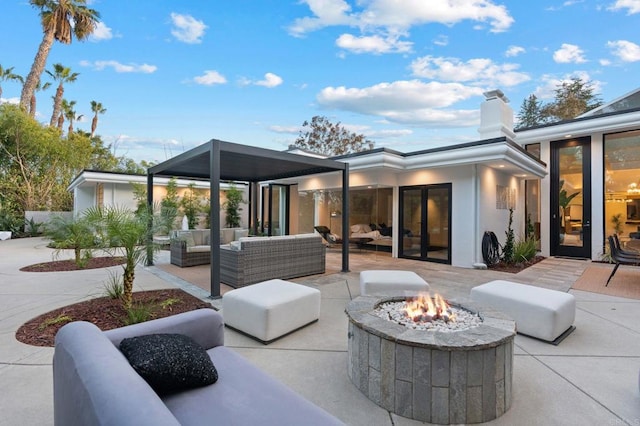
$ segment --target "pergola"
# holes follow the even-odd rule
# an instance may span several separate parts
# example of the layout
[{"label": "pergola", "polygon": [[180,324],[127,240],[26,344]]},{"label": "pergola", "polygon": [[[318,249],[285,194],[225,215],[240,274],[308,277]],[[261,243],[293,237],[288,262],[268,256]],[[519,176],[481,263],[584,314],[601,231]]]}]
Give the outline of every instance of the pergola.
[{"label": "pergola", "polygon": [[[347,163],[248,146],[213,139],[208,142],[148,169],[147,174],[147,195],[149,205],[153,205],[153,181],[155,176],[210,180],[210,232],[211,256],[210,269],[211,285],[210,289],[212,298],[220,298],[220,199],[213,194],[220,194],[220,181],[229,181],[248,182],[252,187],[250,205],[253,225],[257,224],[257,189],[260,182],[331,172],[342,172],[343,229],[348,229],[349,207],[348,198],[349,182],[349,167]],[[343,239],[342,272],[348,272],[348,239]]]}]

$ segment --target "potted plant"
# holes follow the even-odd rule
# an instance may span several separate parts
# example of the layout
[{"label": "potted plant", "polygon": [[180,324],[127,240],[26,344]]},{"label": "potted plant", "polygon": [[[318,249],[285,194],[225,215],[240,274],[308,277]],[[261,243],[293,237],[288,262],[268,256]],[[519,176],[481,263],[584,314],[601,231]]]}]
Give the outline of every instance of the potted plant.
[{"label": "potted plant", "polygon": [[227,227],[234,228],[240,227],[241,220],[239,212],[242,211],[240,204],[245,202],[242,191],[235,187],[235,185],[231,185],[229,189],[226,192],[226,200],[223,205],[226,214],[225,219]]},{"label": "potted plant", "polygon": [[611,220],[612,226],[613,224],[614,231],[617,235],[621,235],[623,232],[623,228],[622,215],[623,214],[619,213],[612,216]]}]

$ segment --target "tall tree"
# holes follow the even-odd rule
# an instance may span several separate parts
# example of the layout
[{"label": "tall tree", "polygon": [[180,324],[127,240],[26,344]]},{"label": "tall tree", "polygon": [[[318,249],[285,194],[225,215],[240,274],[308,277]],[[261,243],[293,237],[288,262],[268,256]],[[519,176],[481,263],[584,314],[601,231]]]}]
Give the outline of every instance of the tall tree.
[{"label": "tall tree", "polygon": [[91,110],[94,114],[92,121],[91,128],[91,137],[94,137],[98,122],[98,116],[99,114],[103,114],[107,111],[106,108],[104,108],[102,104],[93,100],[92,100],[90,104],[91,104]]},{"label": "tall tree", "polygon": [[52,80],[59,82],[54,99],[52,117],[51,115],[50,126],[54,126],[61,113],[61,105],[64,93],[64,83],[70,83],[75,82],[79,74],[80,73],[72,73],[70,67],[65,67],[61,64],[57,63],[53,65],[53,71],[45,71],[54,79]]},{"label": "tall tree", "polygon": [[30,101],[29,109],[29,113],[31,117],[35,117],[36,109],[36,94],[37,92],[47,90],[51,85],[50,81],[43,84],[39,81],[35,89]]},{"label": "tall tree", "polygon": [[374,145],[372,141],[368,140],[364,135],[349,131],[342,126],[340,122],[336,123],[332,123],[327,117],[321,116],[313,116],[311,122],[305,120],[301,131],[293,146],[302,149],[328,156],[333,156],[340,155],[372,149]]},{"label": "tall tree", "polygon": [[562,82],[555,90],[555,97],[554,101],[543,108],[543,116],[552,121],[558,121],[572,119],[603,104],[602,102],[594,92],[593,82],[584,81],[576,76],[569,81]]},{"label": "tall tree", "polygon": [[84,115],[76,115],[77,113],[74,108],[76,101],[69,101],[66,105],[62,112],[63,112],[65,116],[69,123],[68,131],[68,135],[71,135],[73,132],[73,124],[75,120],[80,120]]},{"label": "tall tree", "polygon": [[536,125],[541,124],[545,121],[542,115],[542,101],[538,100],[535,94],[531,94],[528,98],[524,100],[521,106],[520,111],[517,117],[517,122],[516,129],[531,127]]},{"label": "tall tree", "polygon": [[86,0],[30,0],[31,5],[39,9],[43,33],[43,38],[40,44],[30,71],[23,86],[21,94],[20,104],[26,111],[37,84],[45,68],[47,59],[54,41],[58,41],[64,44],[71,44],[74,35],[81,42],[93,33],[99,20],[99,12],[87,7]]},{"label": "tall tree", "polygon": [[[7,69],[3,68],[0,64],[0,83],[4,81],[22,81],[22,77],[20,75],[13,73],[13,71],[14,67],[6,68]],[[0,99],[2,95],[2,88],[0,84]]]},{"label": "tall tree", "polygon": [[[58,114],[56,122],[57,127],[62,133],[62,129],[64,124],[65,118],[65,114],[61,112],[61,113]],[[65,111],[68,107],[68,102],[66,99],[62,99],[61,103],[60,108],[61,111]]]}]

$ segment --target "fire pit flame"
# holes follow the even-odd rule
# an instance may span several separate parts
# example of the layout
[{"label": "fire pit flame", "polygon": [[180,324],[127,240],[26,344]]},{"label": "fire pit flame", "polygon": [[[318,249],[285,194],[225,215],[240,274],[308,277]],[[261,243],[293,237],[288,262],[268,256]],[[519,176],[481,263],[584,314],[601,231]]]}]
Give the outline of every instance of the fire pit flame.
[{"label": "fire pit flame", "polygon": [[416,322],[431,322],[435,320],[441,320],[447,322],[455,321],[455,315],[450,307],[440,294],[435,294],[433,299],[428,293],[426,294],[421,294],[406,301],[405,315],[413,321]]}]

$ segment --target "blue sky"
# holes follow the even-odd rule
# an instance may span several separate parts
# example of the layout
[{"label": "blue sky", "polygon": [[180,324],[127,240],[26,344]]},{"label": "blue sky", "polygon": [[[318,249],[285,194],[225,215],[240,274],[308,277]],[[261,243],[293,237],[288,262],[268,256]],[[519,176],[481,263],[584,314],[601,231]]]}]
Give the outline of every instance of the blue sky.
[{"label": "blue sky", "polygon": [[[576,76],[593,82],[603,101],[610,101],[640,86],[640,0],[547,1],[437,0],[289,0],[179,1],[155,0],[117,1],[93,0],[88,3],[101,14],[101,22],[91,40],[68,45],[54,44],[46,68],[58,62],[80,74],[76,82],[65,86],[65,99],[77,101],[76,110],[86,116],[75,127],[90,130],[90,100],[101,102],[108,112],[100,117],[97,132],[117,153],[137,160],[162,161],[213,138],[284,151],[296,139],[303,122],[319,114],[367,136],[378,147],[388,147],[406,152],[478,139],[479,111],[484,91],[501,88],[517,114],[524,99],[531,93],[548,102],[557,83]],[[25,0],[3,0],[0,30],[0,65],[26,77],[42,37],[37,10]],[[55,88],[38,93],[38,120],[49,122]],[[21,87],[13,82],[2,82],[2,102],[17,102]]]}]

